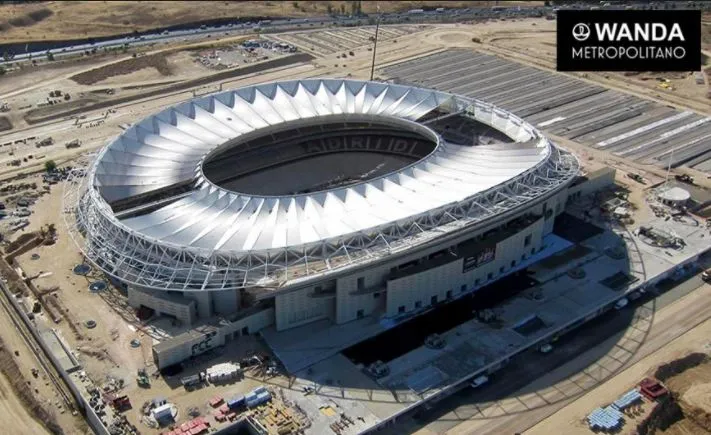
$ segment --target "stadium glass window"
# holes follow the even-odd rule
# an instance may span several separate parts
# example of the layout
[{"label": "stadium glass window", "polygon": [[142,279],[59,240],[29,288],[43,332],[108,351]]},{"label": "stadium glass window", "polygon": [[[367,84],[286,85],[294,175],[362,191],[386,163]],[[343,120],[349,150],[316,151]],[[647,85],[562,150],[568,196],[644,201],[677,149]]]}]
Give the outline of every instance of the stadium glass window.
[{"label": "stadium glass window", "polygon": [[526,236],[524,242],[524,246],[526,247],[530,245],[532,240],[532,234],[531,236],[530,234]]},{"label": "stadium glass window", "polygon": [[374,294],[373,292],[373,298],[376,299],[380,297],[380,293],[379,292],[375,292]]},{"label": "stadium glass window", "polygon": [[422,304],[421,301],[416,301],[415,304],[415,308],[417,309],[421,308]]},{"label": "stadium glass window", "polygon": [[452,290],[448,290],[446,293],[446,297],[449,299],[452,298],[453,294]]},{"label": "stadium glass window", "polygon": [[364,277],[359,277],[357,280],[357,289],[360,290],[364,289],[365,285],[364,284]]},{"label": "stadium glass window", "polygon": [[364,311],[363,309],[359,309],[358,311],[357,309],[357,318],[360,319],[364,317]]},{"label": "stadium glass window", "polygon": [[489,272],[491,273],[488,273],[487,278],[488,280],[492,280],[493,276],[493,273]]},{"label": "stadium glass window", "polygon": [[462,284],[464,285],[461,285],[460,290],[461,294],[462,293],[466,292],[466,284]]},{"label": "stadium glass window", "polygon": [[436,295],[431,297],[431,305],[433,305],[437,304],[438,300],[438,298]]},{"label": "stadium glass window", "polygon": [[400,313],[405,313],[405,311],[406,307],[404,305],[400,305],[402,306],[399,306],[398,311]]}]

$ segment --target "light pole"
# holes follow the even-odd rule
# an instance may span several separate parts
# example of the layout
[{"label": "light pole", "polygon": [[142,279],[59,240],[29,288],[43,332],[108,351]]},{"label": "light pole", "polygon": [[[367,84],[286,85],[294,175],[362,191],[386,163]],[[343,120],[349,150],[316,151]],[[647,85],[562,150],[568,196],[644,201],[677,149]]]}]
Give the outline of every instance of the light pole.
[{"label": "light pole", "polygon": [[665,185],[668,184],[669,180],[669,177],[672,163],[674,150],[675,149],[674,147],[671,149],[669,161],[667,169],[666,177],[665,181]]},{"label": "light pole", "polygon": [[372,63],[371,68],[370,81],[373,81],[374,77],[375,60],[376,58],[377,42],[378,34],[380,18],[379,5],[377,5],[377,11],[378,15],[376,21],[376,25],[374,41],[373,52]]}]

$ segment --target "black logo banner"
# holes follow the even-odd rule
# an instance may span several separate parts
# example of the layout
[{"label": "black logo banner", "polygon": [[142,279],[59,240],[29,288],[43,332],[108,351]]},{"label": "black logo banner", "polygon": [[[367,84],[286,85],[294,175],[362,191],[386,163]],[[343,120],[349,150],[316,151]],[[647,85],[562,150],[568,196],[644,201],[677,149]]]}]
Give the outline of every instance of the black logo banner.
[{"label": "black logo banner", "polygon": [[701,69],[701,11],[697,10],[558,10],[557,15],[557,71],[697,71]]}]

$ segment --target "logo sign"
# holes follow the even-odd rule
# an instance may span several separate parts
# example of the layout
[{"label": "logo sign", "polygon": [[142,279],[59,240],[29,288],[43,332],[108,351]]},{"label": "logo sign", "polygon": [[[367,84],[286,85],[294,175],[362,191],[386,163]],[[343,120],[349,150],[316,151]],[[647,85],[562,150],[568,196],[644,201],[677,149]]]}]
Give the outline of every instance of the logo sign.
[{"label": "logo sign", "polygon": [[557,71],[697,71],[701,69],[701,12],[696,10],[558,10],[557,15]]}]

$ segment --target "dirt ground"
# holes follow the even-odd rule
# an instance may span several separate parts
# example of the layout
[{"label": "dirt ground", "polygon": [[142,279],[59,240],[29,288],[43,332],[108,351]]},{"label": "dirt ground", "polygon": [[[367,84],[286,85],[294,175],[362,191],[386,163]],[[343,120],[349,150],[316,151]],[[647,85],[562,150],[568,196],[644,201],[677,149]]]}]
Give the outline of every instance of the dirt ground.
[{"label": "dirt ground", "polygon": [[[711,349],[709,339],[711,335],[711,320],[707,320],[674,340],[667,345],[645,357],[633,365],[617,374],[596,388],[588,392],[526,431],[526,435],[539,435],[557,433],[588,435],[591,433],[584,418],[595,408],[611,403],[631,388],[644,377],[652,375],[658,366],[693,352],[707,352]],[[634,428],[644,417],[640,415],[635,418],[628,418],[622,433],[627,434],[635,433]],[[692,383],[683,376],[678,379],[672,378],[669,383],[670,387],[674,390]],[[705,297],[711,293],[711,286],[706,285],[703,289],[695,290],[703,293]],[[645,413],[651,411],[651,405],[648,401],[643,406]],[[669,432],[675,435],[680,435],[685,432]],[[675,310],[675,304],[668,308]]]},{"label": "dirt ground", "polygon": [[[711,114],[711,101],[706,94],[711,91],[711,80],[707,77],[705,85],[696,84],[694,73],[643,73],[630,75],[620,72],[599,73],[589,72],[587,73],[572,73],[580,78],[597,82],[609,87],[617,88],[630,93],[636,93],[645,98],[651,98],[672,103],[676,105],[686,106],[698,111]],[[522,20],[503,23],[494,29],[480,33],[481,49],[543,68],[555,69],[556,61],[556,22],[544,20]],[[711,50],[711,25],[703,25],[707,42],[704,46],[706,51]],[[707,52],[702,69],[711,68],[711,57]],[[668,79],[670,88],[663,88],[659,79]]]},{"label": "dirt ground", "polygon": [[[135,2],[131,1],[80,1],[76,2],[49,2],[38,4],[16,4],[0,6],[0,40],[7,42],[39,40],[60,40],[112,35],[152,29],[212,19],[258,17],[292,17],[326,15],[330,9],[335,13],[351,13],[351,1],[199,1],[172,2],[150,1]],[[426,6],[451,8],[489,6],[491,2],[485,1],[362,1],[363,13],[375,13],[379,5],[381,12],[403,11]],[[541,5],[543,1],[511,1],[516,5]]]},{"label": "dirt ground", "polygon": [[49,433],[40,423],[34,420],[21,403],[14,393],[10,384],[5,375],[0,375],[0,413],[3,417],[4,429],[7,433],[47,434]]},{"label": "dirt ground", "polygon": [[[23,377],[28,381],[27,387],[32,389],[35,396],[45,408],[51,412],[59,402],[60,397],[48,379],[46,374],[41,370],[38,378],[34,378],[31,372],[32,368],[42,368],[31,350],[16,331],[14,325],[8,316],[3,313],[0,317],[0,335],[6,347],[14,354],[15,350],[19,354],[13,357],[21,369]],[[40,423],[34,420],[23,406],[13,391],[7,378],[4,374],[0,376],[0,414],[4,427],[4,433],[31,434],[41,434],[48,433]],[[84,433],[86,426],[81,417],[73,417],[68,412],[61,413],[53,412],[54,416],[59,424],[65,429],[66,433]]]},{"label": "dirt ground", "polygon": [[[88,290],[89,283],[105,277],[93,272],[87,277],[75,276],[70,270],[83,259],[61,220],[63,183],[53,186],[50,194],[42,196],[32,208],[31,224],[21,232],[15,233],[14,238],[25,232],[35,231],[44,225],[54,223],[57,228],[58,239],[54,245],[38,247],[18,257],[17,262],[28,276],[42,275],[32,281],[39,290],[56,287],[60,304],[66,308],[65,319],[56,326],[62,336],[73,349],[88,376],[100,386],[110,377],[123,379],[127,385],[121,392],[128,395],[134,408],[126,413],[127,418],[144,433],[152,434],[160,432],[149,428],[140,421],[139,409],[143,403],[157,397],[164,397],[179,408],[177,421],[182,422],[188,420],[187,409],[197,407],[205,416],[210,409],[207,402],[216,395],[227,397],[240,393],[244,394],[262,383],[256,373],[250,373],[240,382],[216,386],[212,385],[187,394],[179,383],[179,377],[203,371],[208,366],[222,362],[238,360],[257,351],[265,351],[260,343],[252,337],[242,337],[237,346],[231,346],[221,355],[199,365],[187,368],[185,372],[169,380],[151,378],[151,387],[147,389],[139,388],[134,380],[138,369],[146,368],[149,373],[156,371],[152,361],[151,348],[154,341],[151,335],[159,335],[158,331],[171,328],[163,319],[151,324],[159,329],[144,328],[136,319],[132,309],[127,305],[125,296],[115,289],[100,293],[93,293]],[[13,331],[3,323],[10,321],[0,316],[0,331]],[[95,320],[98,326],[88,330],[84,325],[85,320]],[[135,338],[141,340],[142,346],[138,348],[130,347],[130,341]],[[21,366],[29,368],[37,366],[28,361],[22,361]],[[29,351],[22,350],[20,356],[30,356]],[[42,433],[29,431],[19,431],[13,433]],[[25,181],[40,181],[38,176]],[[39,259],[32,259],[32,254],[39,254]],[[10,332],[10,338],[20,339]],[[0,415],[2,415],[2,404],[0,399]],[[72,328],[69,323],[73,323],[76,328]]]}]

